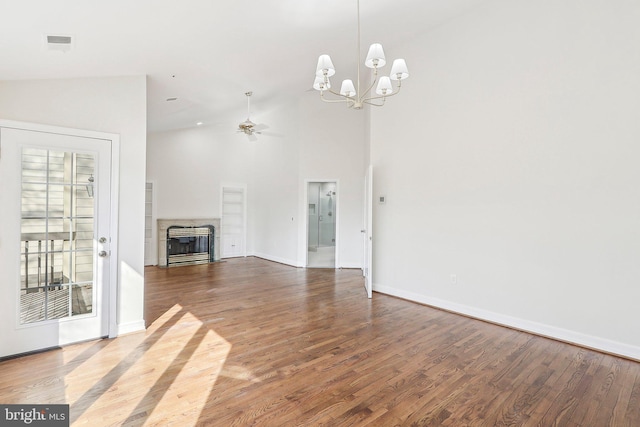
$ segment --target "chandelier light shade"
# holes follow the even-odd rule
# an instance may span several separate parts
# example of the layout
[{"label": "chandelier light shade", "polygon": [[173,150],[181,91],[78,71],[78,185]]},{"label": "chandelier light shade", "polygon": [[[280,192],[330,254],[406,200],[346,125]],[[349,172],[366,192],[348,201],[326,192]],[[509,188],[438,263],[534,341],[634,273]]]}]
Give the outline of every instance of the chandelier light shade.
[{"label": "chandelier light shade", "polygon": [[[373,70],[373,80],[370,86],[365,90],[361,92],[360,81],[360,65],[357,70],[356,86],[351,79],[345,79],[342,83],[339,94],[332,90],[329,78],[335,75],[336,70],[329,55],[325,54],[319,56],[316,71],[316,76],[312,87],[319,91],[321,99],[326,102],[346,102],[348,107],[361,110],[365,104],[376,106],[383,106],[387,97],[400,93],[401,81],[409,77],[408,69],[404,59],[394,59],[390,75],[378,77],[378,70],[386,65],[386,60],[383,48],[380,43],[374,43],[369,48],[364,65]],[[360,35],[360,1],[357,0],[357,29],[358,33],[357,44],[357,56],[359,65],[361,56]],[[335,99],[327,99],[324,95],[325,90],[335,96]],[[395,89],[391,80],[398,82]],[[370,93],[375,85],[375,95]]]},{"label": "chandelier light shade", "polygon": [[390,77],[386,76],[382,76],[379,81],[376,89],[376,93],[379,95],[386,96],[391,95],[393,92],[393,88],[392,86]]},{"label": "chandelier light shade", "polygon": [[382,67],[386,64],[386,61],[382,45],[378,43],[375,43],[370,46],[369,51],[367,57],[365,61],[365,66],[369,68],[373,68]]},{"label": "chandelier light shade", "polygon": [[319,56],[316,74],[318,76],[325,76],[330,77],[335,74],[335,69],[333,64],[329,55],[325,54]]},{"label": "chandelier light shade", "polygon": [[352,80],[348,79],[347,79],[342,82],[342,84],[340,94],[347,97],[352,97],[356,95],[356,90]]},{"label": "chandelier light shade", "polygon": [[393,80],[402,80],[408,78],[409,75],[407,67],[404,59],[396,59],[393,63],[391,70],[390,77]]},{"label": "chandelier light shade", "polygon": [[331,86],[329,81],[327,80],[325,84],[324,77],[320,76],[316,76],[313,86],[313,88],[317,90],[321,90],[330,89]]}]

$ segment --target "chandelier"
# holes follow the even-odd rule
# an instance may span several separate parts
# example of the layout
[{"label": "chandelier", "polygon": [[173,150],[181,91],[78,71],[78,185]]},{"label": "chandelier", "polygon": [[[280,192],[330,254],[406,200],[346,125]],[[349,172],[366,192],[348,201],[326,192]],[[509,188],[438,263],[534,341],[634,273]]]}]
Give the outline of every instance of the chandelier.
[{"label": "chandelier", "polygon": [[[369,87],[362,93],[360,86],[360,66],[361,58],[360,35],[360,11],[359,0],[357,0],[357,29],[358,33],[357,46],[358,67],[357,72],[357,90],[351,78],[343,80],[339,93],[332,90],[329,78],[335,74],[335,68],[329,55],[325,54],[321,55],[318,60],[313,88],[319,91],[322,101],[332,103],[346,102],[349,108],[362,109],[365,104],[376,106],[383,106],[386,98],[397,94],[401,88],[401,82],[409,76],[408,70],[404,59],[394,59],[389,76],[381,76],[378,80],[378,69],[387,64],[381,43],[375,43],[370,46],[365,62],[366,67],[373,69],[373,80]],[[340,98],[328,99],[323,95],[325,91]],[[397,86],[394,90],[391,80],[397,81]],[[375,94],[370,93],[377,81]]]}]

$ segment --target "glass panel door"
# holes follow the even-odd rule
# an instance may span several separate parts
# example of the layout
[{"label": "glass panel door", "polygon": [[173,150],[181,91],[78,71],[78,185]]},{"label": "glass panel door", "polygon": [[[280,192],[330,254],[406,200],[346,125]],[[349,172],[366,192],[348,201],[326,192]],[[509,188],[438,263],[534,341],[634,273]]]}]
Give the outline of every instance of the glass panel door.
[{"label": "glass panel door", "polygon": [[307,188],[307,267],[328,268],[335,268],[336,234],[336,205],[337,201],[336,182],[309,182]]},{"label": "glass panel door", "polygon": [[39,125],[28,125],[28,129],[0,126],[0,180],[2,187],[0,194],[0,270],[3,279],[0,283],[0,357],[34,351],[106,336],[109,331],[110,272],[111,224],[111,172],[112,140],[83,136],[84,130],[74,135],[67,129],[56,132],[45,130]]},{"label": "glass panel door", "polygon": [[21,208],[21,246],[20,323],[24,324],[87,314],[93,312],[94,290],[93,242],[94,226],[94,183],[95,162],[94,155],[81,153],[24,147],[22,151]]}]

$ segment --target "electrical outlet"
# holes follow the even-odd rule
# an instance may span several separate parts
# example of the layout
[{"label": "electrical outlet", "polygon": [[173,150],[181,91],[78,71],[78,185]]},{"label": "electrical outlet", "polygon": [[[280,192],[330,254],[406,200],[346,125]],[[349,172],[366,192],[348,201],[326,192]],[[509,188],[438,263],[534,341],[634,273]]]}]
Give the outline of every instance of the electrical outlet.
[{"label": "electrical outlet", "polygon": [[450,281],[452,285],[453,283],[453,285],[457,284],[457,275],[455,274],[450,274]]}]

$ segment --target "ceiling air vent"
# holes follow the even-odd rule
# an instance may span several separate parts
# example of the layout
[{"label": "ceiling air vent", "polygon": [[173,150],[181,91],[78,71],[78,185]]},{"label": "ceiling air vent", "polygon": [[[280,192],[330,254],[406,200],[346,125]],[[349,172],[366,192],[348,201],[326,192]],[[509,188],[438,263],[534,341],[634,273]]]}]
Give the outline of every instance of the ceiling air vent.
[{"label": "ceiling air vent", "polygon": [[67,52],[67,51],[71,50],[73,43],[72,37],[68,35],[46,35],[45,39],[45,43],[48,50],[55,51]]},{"label": "ceiling air vent", "polygon": [[48,35],[47,38],[47,43],[52,44],[65,44],[70,45],[71,43],[71,38],[70,36]]}]

